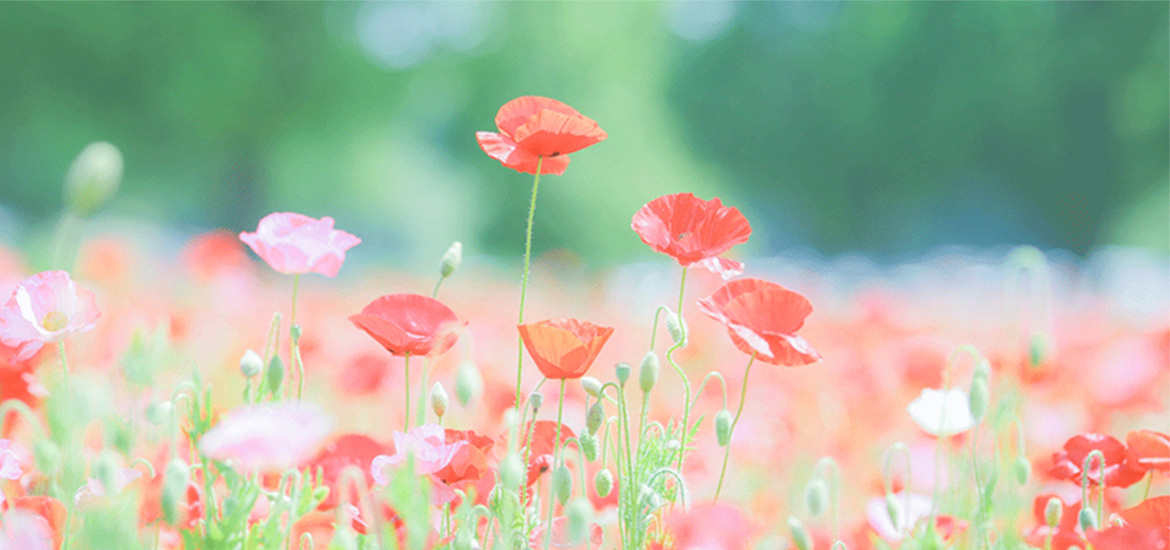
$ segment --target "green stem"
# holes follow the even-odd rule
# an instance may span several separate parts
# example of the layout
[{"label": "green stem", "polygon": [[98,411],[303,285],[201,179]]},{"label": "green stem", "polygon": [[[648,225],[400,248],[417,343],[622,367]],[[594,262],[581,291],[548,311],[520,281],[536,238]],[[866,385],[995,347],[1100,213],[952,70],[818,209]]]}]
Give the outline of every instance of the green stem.
[{"label": "green stem", "polygon": [[[300,274],[294,274],[293,290],[292,295],[292,304],[290,316],[290,373],[294,366],[297,370],[298,384],[297,397],[300,401],[303,391],[303,386],[304,370],[303,365],[299,360],[299,338],[297,332],[296,316]],[[291,394],[291,383],[288,390]]]},{"label": "green stem", "polygon": [[[540,155],[536,168],[529,209],[526,233],[524,263],[518,320],[518,324],[523,324],[524,310],[530,263],[534,216],[536,207],[537,195],[543,159]],[[521,404],[521,391],[523,356],[523,340],[518,335],[518,354],[517,377],[515,392],[515,406],[518,411]]]},{"label": "green stem", "polygon": [[[558,403],[558,407],[557,422],[554,433],[554,460],[550,479],[555,477],[561,462],[561,448],[560,439],[561,425],[563,417],[563,409],[566,386],[566,379],[561,379],[560,392]],[[544,549],[547,550],[551,547],[552,531],[552,525],[554,513],[556,497],[556,490],[555,483],[549,483],[550,488],[545,540]]]},{"label": "green stem", "polygon": [[689,431],[689,416],[691,405],[691,388],[689,380],[685,373],[673,358],[673,352],[681,347],[686,340],[686,330],[682,314],[687,268],[683,267],[681,276],[677,314],[682,337],[667,352],[668,363],[672,366],[684,384],[684,408],[681,429],[679,454],[676,469],[680,474],[683,470],[683,463],[687,447],[687,439]]},{"label": "green stem", "polygon": [[428,367],[429,359],[424,358],[421,375],[419,399],[417,409],[417,425],[422,426],[426,421],[427,408],[426,404],[429,397],[428,384]]},{"label": "green stem", "polygon": [[[749,361],[745,370],[741,391],[740,400],[737,411],[730,428],[730,434],[733,434],[738,423],[744,408],[748,378],[752,366],[756,357],[756,353],[753,353]],[[725,451],[719,479],[713,501],[717,503],[719,498],[727,467],[731,445],[731,437],[728,437],[728,443],[725,447]]]},{"label": "green stem", "polygon": [[405,353],[404,372],[405,402],[405,414],[404,431],[409,432],[411,423],[410,420],[411,416],[410,411],[411,407],[410,388],[410,372],[409,367],[410,353]]},{"label": "green stem", "polygon": [[69,371],[68,364],[64,347],[64,341],[60,341],[58,344],[58,351],[63,370],[64,378],[64,385],[67,393],[69,390]]},{"label": "green stem", "polygon": [[1150,469],[1147,476],[1147,481],[1145,486],[1143,500],[1148,500],[1150,492],[1154,474],[1154,469]]}]

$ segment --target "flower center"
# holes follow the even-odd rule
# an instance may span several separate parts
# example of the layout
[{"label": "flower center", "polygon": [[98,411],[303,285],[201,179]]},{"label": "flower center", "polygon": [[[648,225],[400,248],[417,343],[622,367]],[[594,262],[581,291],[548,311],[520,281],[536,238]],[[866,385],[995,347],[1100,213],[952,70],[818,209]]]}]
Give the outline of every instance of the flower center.
[{"label": "flower center", "polygon": [[65,314],[58,311],[52,311],[44,316],[41,323],[42,327],[47,331],[54,332],[64,329],[68,323],[68,319]]},{"label": "flower center", "polygon": [[676,241],[681,241],[689,235],[689,232],[679,233],[676,239]]}]

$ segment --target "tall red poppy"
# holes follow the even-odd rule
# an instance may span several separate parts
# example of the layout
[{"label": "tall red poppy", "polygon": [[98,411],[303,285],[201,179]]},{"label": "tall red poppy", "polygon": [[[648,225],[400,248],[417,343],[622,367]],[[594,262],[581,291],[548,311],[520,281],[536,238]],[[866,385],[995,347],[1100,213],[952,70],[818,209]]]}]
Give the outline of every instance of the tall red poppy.
[{"label": "tall red poppy", "polygon": [[[1110,436],[1098,433],[1087,433],[1074,436],[1065,443],[1062,450],[1053,454],[1053,465],[1048,472],[1053,476],[1080,484],[1082,475],[1082,469],[1089,454],[1096,450],[1101,452],[1105,460],[1105,482],[1110,487],[1129,487],[1141,479],[1145,471],[1134,467],[1129,463],[1127,450],[1124,444]],[[1099,463],[1095,459],[1087,476],[1090,484],[1095,486],[1100,483]]]},{"label": "tall red poppy", "polygon": [[367,333],[394,355],[430,356],[443,353],[455,344],[459,336],[455,330],[467,324],[459,321],[450,309],[436,299],[416,294],[395,294],[380,297],[369,304],[358,314],[350,316],[349,320]]},{"label": "tall red poppy", "polygon": [[723,206],[719,198],[704,201],[689,193],[680,193],[660,197],[644,205],[633,217],[631,226],[644,242],[655,250],[673,257],[683,268],[698,263],[727,279],[743,272],[743,267],[741,263],[717,257],[734,246],[747,241],[751,233],[751,226],[737,208]]},{"label": "tall red poppy", "polygon": [[1127,450],[1127,462],[1137,469],[1144,470],[1158,470],[1164,472],[1170,472],[1170,436],[1160,432],[1149,430],[1139,430],[1128,433],[1126,438]]},{"label": "tall red poppy", "polygon": [[539,96],[523,96],[510,101],[501,107],[494,119],[499,132],[477,132],[476,137],[481,148],[490,156],[498,160],[505,166],[524,173],[535,174],[539,162],[542,174],[563,174],[569,163],[569,154],[604,140],[608,136],[594,120],[584,116],[571,107],[559,101]]},{"label": "tall red poppy", "polygon": [[794,333],[802,327],[804,320],[812,311],[812,306],[805,297],[780,285],[759,279],[748,278],[728,282],[709,297],[699,300],[699,309],[709,316],[727,326],[732,340],[741,351],[748,354],[755,354],[758,359],[771,364],[789,366],[799,366],[819,361],[821,357],[806,340]]},{"label": "tall red poppy", "polygon": [[517,325],[520,335],[527,350],[544,376],[550,379],[575,379],[584,376],[602,348],[613,332],[613,328],[602,326],[579,320],[566,318],[540,321],[535,323]]}]

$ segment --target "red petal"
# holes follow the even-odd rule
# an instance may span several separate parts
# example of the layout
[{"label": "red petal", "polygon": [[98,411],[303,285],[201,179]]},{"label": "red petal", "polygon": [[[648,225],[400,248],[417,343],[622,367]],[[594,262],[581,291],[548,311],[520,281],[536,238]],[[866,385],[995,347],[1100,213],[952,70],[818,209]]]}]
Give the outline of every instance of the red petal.
[{"label": "red petal", "polygon": [[513,136],[518,128],[542,110],[548,110],[570,116],[581,116],[579,112],[562,102],[550,98],[538,96],[522,96],[505,103],[498,111],[495,122],[499,131],[508,136]]},{"label": "red petal", "polygon": [[1140,430],[1129,433],[1126,438],[1128,449],[1128,459],[1136,468],[1145,470],[1153,469],[1165,472],[1170,470],[1170,435],[1150,430]]},{"label": "red petal", "polygon": [[568,165],[570,160],[566,154],[555,157],[545,157],[541,163],[538,156],[526,150],[519,148],[511,138],[503,135],[491,132],[476,132],[477,140],[482,149],[490,156],[498,160],[505,166],[523,173],[535,174],[539,161],[541,174],[548,174],[559,175],[563,174]]},{"label": "red petal", "polygon": [[607,134],[591,119],[580,116],[572,116],[549,110],[542,110],[515,131],[513,137],[518,146],[536,155],[552,158],[562,155],[569,154],[607,139]]}]

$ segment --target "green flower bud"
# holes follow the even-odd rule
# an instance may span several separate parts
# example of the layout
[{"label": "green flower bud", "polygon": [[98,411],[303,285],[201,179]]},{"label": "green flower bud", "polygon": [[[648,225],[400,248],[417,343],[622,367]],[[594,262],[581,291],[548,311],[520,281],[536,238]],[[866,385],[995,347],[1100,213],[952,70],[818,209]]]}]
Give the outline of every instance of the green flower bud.
[{"label": "green flower bud", "polygon": [[977,377],[972,384],[969,396],[969,405],[972,416],[977,422],[981,420],[986,412],[989,404],[989,392],[986,379]]},{"label": "green flower bud", "polygon": [[510,454],[501,461],[499,468],[499,473],[501,484],[510,490],[515,490],[519,488],[525,475],[525,469],[519,456],[515,454]]},{"label": "green flower bud", "polygon": [[33,446],[33,451],[34,463],[36,467],[45,477],[50,478],[58,471],[62,464],[62,459],[60,449],[52,440],[46,439],[38,439]]},{"label": "green flower bud", "polygon": [[274,355],[270,361],[265,376],[266,388],[269,393],[276,396],[280,391],[284,375],[284,365],[282,360],[278,355]]},{"label": "green flower bud", "polygon": [[1083,506],[1078,515],[1078,522],[1081,528],[1086,531],[1097,528],[1098,525],[1096,515],[1090,506]]},{"label": "green flower bud", "polygon": [[584,455],[585,459],[591,462],[597,459],[598,449],[598,440],[592,435],[585,433],[579,436],[579,443],[581,447],[582,454]]},{"label": "green flower bud", "polygon": [[538,412],[542,405],[543,401],[543,395],[535,392],[529,395],[529,403],[534,412]]},{"label": "green flower bud", "polygon": [[612,490],[614,481],[612,473],[607,469],[600,469],[595,475],[594,483],[596,493],[599,497],[604,498],[608,496]]},{"label": "green flower bud", "polygon": [[566,510],[568,522],[566,533],[570,544],[579,544],[585,542],[588,532],[588,526],[591,514],[591,507],[583,498],[578,498],[570,502]]},{"label": "green flower bud", "polygon": [[719,412],[715,417],[715,428],[718,445],[723,448],[730,443],[732,423],[732,417],[730,412],[726,409]]},{"label": "green flower bud", "polygon": [[1059,498],[1054,496],[1047,501],[1045,508],[1045,522],[1048,527],[1053,528],[1057,527],[1061,521],[1063,513],[1063,503]]},{"label": "green flower bud", "polygon": [[475,544],[474,534],[468,530],[464,529],[457,532],[452,543],[452,550],[473,550],[477,548]]},{"label": "green flower bud", "polygon": [[829,491],[826,483],[822,480],[818,478],[809,482],[806,488],[805,497],[806,505],[810,514],[814,517],[818,517],[824,513],[829,497]]},{"label": "green flower bud", "polygon": [[302,329],[299,324],[295,324],[290,327],[290,337],[293,342],[299,342],[302,335]]},{"label": "green flower bud", "polygon": [[563,506],[566,503],[571,495],[572,485],[572,475],[569,469],[563,463],[554,470],[552,479],[554,495]]},{"label": "green flower bud", "polygon": [[600,402],[595,403],[587,409],[586,418],[586,426],[589,434],[596,434],[604,422],[605,417],[604,409]]},{"label": "green flower bud", "polygon": [[102,452],[93,462],[91,466],[90,476],[99,481],[108,494],[112,494],[117,485],[117,473],[119,466],[119,461],[117,455],[112,451],[107,450]]},{"label": "green flower bud", "polygon": [[436,381],[431,390],[430,395],[430,402],[432,410],[437,417],[442,418],[447,411],[449,403],[449,398],[444,388],[440,382]]},{"label": "green flower bud", "polygon": [[88,216],[103,206],[117,192],[123,173],[123,157],[118,148],[108,142],[94,142],[85,147],[74,160],[66,176],[65,189],[65,199],[71,211],[80,216]]},{"label": "green flower bud", "polygon": [[597,378],[589,376],[585,376],[580,379],[580,383],[585,392],[592,397],[597,398],[602,386],[602,384]]},{"label": "green flower bud", "polygon": [[677,347],[682,348],[686,346],[686,328],[685,321],[681,319],[678,315],[672,313],[667,316],[667,325],[668,331],[674,343]]},{"label": "green flower bud", "polygon": [[440,274],[442,278],[450,277],[460,265],[462,261],[462,243],[456,240],[443,255],[440,265]]},{"label": "green flower bud", "polygon": [[162,426],[169,422],[174,409],[173,403],[168,400],[157,403],[153,403],[147,406],[144,412],[146,419],[152,424],[156,426]]},{"label": "green flower bud", "polygon": [[615,375],[620,385],[624,386],[630,377],[631,367],[628,363],[620,362],[615,365]]},{"label": "green flower bud", "polygon": [[973,376],[973,378],[981,378],[986,381],[989,380],[991,372],[991,365],[987,359],[981,357],[976,364]]},{"label": "green flower bud", "polygon": [[1019,456],[1014,462],[1013,467],[1014,473],[1017,480],[1020,485],[1026,484],[1030,477],[1031,469],[1031,462],[1024,456]]},{"label": "green flower bud", "polygon": [[251,378],[260,374],[263,370],[263,360],[255,351],[248,349],[241,358],[239,364],[241,372],[246,378]]},{"label": "green flower bud", "polygon": [[457,399],[462,407],[467,407],[472,400],[477,398],[482,394],[483,388],[483,381],[478,369],[474,363],[470,361],[464,361],[460,366],[456,377],[455,388]]},{"label": "green flower bud", "polygon": [[896,495],[889,493],[885,495],[885,501],[887,512],[892,524],[896,526],[899,525],[900,519],[900,506],[896,496]]},{"label": "green flower bud", "polygon": [[1029,345],[1029,354],[1030,366],[1035,367],[1040,366],[1047,361],[1050,349],[1050,343],[1045,333],[1036,333],[1031,337]]},{"label": "green flower bud", "polygon": [[639,382],[641,388],[643,392],[651,392],[657,381],[659,372],[659,361],[657,356],[653,351],[649,351],[644,357],[640,365]]},{"label": "green flower bud", "polygon": [[794,544],[798,550],[812,550],[812,541],[810,535],[797,518],[791,515],[787,521]]},{"label": "green flower bud", "polygon": [[165,521],[174,526],[179,520],[179,508],[185,501],[187,488],[190,478],[189,467],[180,459],[175,458],[167,466],[161,498],[161,505]]}]

